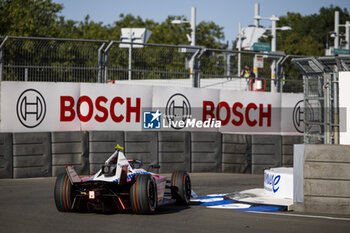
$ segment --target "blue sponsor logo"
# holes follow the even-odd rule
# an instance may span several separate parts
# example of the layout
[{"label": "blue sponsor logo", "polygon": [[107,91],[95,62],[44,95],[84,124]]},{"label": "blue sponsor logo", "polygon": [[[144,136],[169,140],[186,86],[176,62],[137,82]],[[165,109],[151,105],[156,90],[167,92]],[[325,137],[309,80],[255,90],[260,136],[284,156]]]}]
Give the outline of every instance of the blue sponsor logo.
[{"label": "blue sponsor logo", "polygon": [[[129,182],[130,182],[135,175],[140,174],[150,174],[149,172],[139,171],[141,172],[137,172],[129,174],[128,174],[126,179],[128,183]],[[114,180],[112,181],[114,182],[119,182],[119,178],[118,178]]]},{"label": "blue sponsor logo", "polygon": [[157,111],[144,111],[143,114],[143,128],[146,129],[160,129],[161,127],[161,114],[158,109]]},{"label": "blue sponsor logo", "polygon": [[128,175],[127,178],[127,182],[130,182],[135,175],[140,174],[151,174],[149,172],[145,172],[141,171],[143,172],[136,172]]},{"label": "blue sponsor logo", "polygon": [[278,185],[280,181],[281,177],[280,175],[275,176],[275,175],[266,174],[265,177],[265,184],[269,186],[272,186],[272,190],[275,194],[279,189],[279,186]]}]

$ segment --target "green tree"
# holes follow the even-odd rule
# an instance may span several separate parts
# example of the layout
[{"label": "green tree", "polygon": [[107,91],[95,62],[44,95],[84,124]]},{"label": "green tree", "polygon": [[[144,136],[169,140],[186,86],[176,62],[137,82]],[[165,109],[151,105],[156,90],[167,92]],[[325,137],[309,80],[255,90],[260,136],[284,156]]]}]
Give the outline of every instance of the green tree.
[{"label": "green tree", "polygon": [[[314,56],[324,56],[328,41],[329,46],[333,46],[333,40],[330,36],[330,32],[334,31],[334,11],[340,11],[340,24],[344,24],[345,22],[350,20],[350,16],[348,10],[345,8],[335,7],[332,5],[329,7],[324,7],[320,8],[319,12],[314,14],[304,16],[299,13],[288,12],[286,16],[281,17],[277,24],[278,27],[289,25],[293,29],[289,31],[278,31],[277,36],[277,51],[283,51],[287,54],[293,55]],[[287,80],[283,91],[297,92],[295,91],[302,91],[302,75],[295,65],[291,63],[285,63],[284,70],[287,75]],[[263,39],[260,41],[270,43],[271,36],[267,39]],[[340,28],[340,32],[344,32],[345,28]],[[265,73],[270,71],[264,68]]]},{"label": "green tree", "polygon": [[[120,39],[120,32],[121,28],[130,27],[135,27],[146,28],[152,31],[152,35],[150,38],[149,43],[167,44],[178,45],[189,45],[190,43],[187,38],[185,34],[191,34],[190,25],[186,23],[177,25],[172,24],[171,22],[176,17],[168,16],[166,20],[160,23],[155,22],[149,19],[142,20],[139,16],[135,17],[129,14],[125,15],[121,14],[119,20],[114,23],[112,30],[115,31],[116,40]],[[197,26],[196,35],[197,39],[196,44],[200,46],[204,46],[210,48],[222,48],[226,45],[221,43],[224,38],[223,28],[217,25],[213,22],[207,22],[201,21]],[[177,18],[178,19],[186,21],[187,19],[182,16]]]},{"label": "green tree", "polygon": [[[117,20],[111,25],[105,25],[101,22],[93,22],[88,14],[80,23],[57,15],[63,8],[63,5],[54,3],[50,0],[0,0],[0,35],[4,36],[8,35],[19,36],[46,37],[75,38],[91,39],[114,40],[120,40],[121,28],[129,27],[132,28],[146,28],[153,32],[151,37],[148,43],[171,44],[189,44],[186,35],[191,33],[190,29],[188,24],[173,25],[171,22],[175,17],[169,17],[164,21],[160,23],[154,21],[150,19],[143,19],[139,16],[127,15],[121,14]],[[223,28],[217,25],[213,22],[200,22],[197,26],[197,45],[204,46],[211,48],[223,48],[225,45],[220,42],[224,39]],[[179,19],[186,20],[183,16],[177,18]]]},{"label": "green tree", "polygon": [[[328,32],[334,31],[334,11],[340,11],[340,23],[343,24],[350,19],[350,14],[346,8],[334,7],[332,4],[329,8],[322,7],[317,14],[314,14],[303,16],[299,13],[294,13],[288,12],[286,16],[282,16],[278,22],[278,26],[282,26],[287,25],[291,26],[292,30],[279,33],[280,37],[277,38],[278,44],[278,49],[284,51],[288,54],[314,56],[323,56],[325,53],[326,43],[333,43]],[[345,28],[340,28],[340,32],[344,32]]]},{"label": "green tree", "polygon": [[90,16],[88,14],[83,21],[79,22],[79,23],[75,28],[75,30],[73,34],[75,38],[93,39],[96,40],[114,40],[116,39],[112,37],[117,33],[113,33],[113,31],[110,27],[109,25],[105,26],[104,26],[102,22],[98,22],[98,23],[95,22],[90,20]]},{"label": "green tree", "polygon": [[49,37],[58,35],[60,29],[58,26],[57,22],[59,19],[57,13],[61,11],[63,7],[59,4],[54,3],[50,0],[0,0],[0,35],[26,36]]},{"label": "green tree", "polygon": [[213,22],[213,21],[208,22],[202,21],[197,26],[197,33],[196,31],[197,39],[197,44],[209,48],[222,49],[226,48],[226,44],[222,42],[225,39],[223,31],[223,27],[221,27]]},{"label": "green tree", "polygon": [[[161,23],[156,25],[153,29],[154,30],[150,29],[153,33],[150,39],[150,43],[160,43],[176,45],[184,45],[189,44],[188,40],[187,39],[186,34],[190,33],[189,27],[187,24],[183,24],[175,25],[170,22],[175,19],[175,17],[171,17],[169,16],[166,20]],[[182,20],[186,20],[182,17],[178,18],[178,19]]]}]

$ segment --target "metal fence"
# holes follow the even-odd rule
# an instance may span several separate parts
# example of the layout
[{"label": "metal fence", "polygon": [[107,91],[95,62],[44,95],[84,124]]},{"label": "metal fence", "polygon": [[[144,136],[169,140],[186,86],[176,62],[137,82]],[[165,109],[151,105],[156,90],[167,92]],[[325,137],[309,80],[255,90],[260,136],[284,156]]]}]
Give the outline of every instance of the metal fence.
[{"label": "metal fence", "polygon": [[[89,40],[49,38],[17,37],[9,36],[1,39],[0,50],[0,80],[7,81],[41,81],[64,82],[106,82],[123,81],[155,85],[169,85],[187,87],[220,88],[235,90],[244,90],[250,87],[247,79],[239,75],[240,68],[237,64],[248,65],[253,69],[253,61],[256,54],[264,56],[264,67],[258,69],[257,79],[265,91],[269,91],[272,84],[278,86],[278,90],[282,92],[302,92],[302,80],[300,74],[293,72],[288,73],[290,69],[290,57],[288,56],[248,51],[219,50],[201,47],[195,47],[183,45],[170,45],[125,43],[117,41]],[[277,78],[272,80],[270,66],[273,59],[277,60]],[[241,58],[239,63],[238,54]]]},{"label": "metal fence", "polygon": [[97,82],[100,70],[98,64],[99,52],[107,41],[83,40],[39,38],[5,37],[0,46],[0,60],[1,64],[0,76],[0,80],[9,81],[41,81],[64,82]]},{"label": "metal fence", "polygon": [[[188,87],[215,88],[234,90],[251,90],[252,79],[241,77],[240,71],[244,64],[254,68],[254,58],[258,55],[263,58],[263,66],[258,69],[253,69],[256,73],[255,84],[260,83],[260,91],[270,91],[272,86],[276,85],[278,92],[304,92],[304,125],[304,143],[339,143],[338,71],[350,71],[350,57],[313,57],[295,58],[295,56],[247,51],[220,50],[196,46],[125,43],[118,41],[88,40],[49,38],[17,37],[8,36],[0,39],[0,81],[35,81],[58,82],[94,82],[98,83],[115,82],[125,82],[149,85],[158,85]],[[271,79],[271,62],[276,60],[276,79]]]},{"label": "metal fence", "polygon": [[350,71],[350,56],[345,56],[343,57],[314,57],[293,59],[293,61],[304,74],[304,126],[304,142],[308,144],[339,144],[339,118],[340,114],[339,103],[339,94],[338,77],[339,71]]},{"label": "metal fence", "polygon": [[[104,55],[105,73],[104,79],[105,81],[112,80],[148,80],[187,79],[189,74],[186,68],[186,53],[179,52],[180,46],[149,44],[136,44],[124,43],[112,40],[104,50]],[[187,47],[181,47],[185,49]]]}]

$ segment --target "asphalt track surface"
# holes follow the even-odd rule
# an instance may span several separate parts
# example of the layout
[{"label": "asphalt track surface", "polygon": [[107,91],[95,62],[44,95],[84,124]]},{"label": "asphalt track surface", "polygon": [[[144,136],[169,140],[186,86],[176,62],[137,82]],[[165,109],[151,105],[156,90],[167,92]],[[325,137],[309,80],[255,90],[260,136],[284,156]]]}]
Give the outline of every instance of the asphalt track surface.
[{"label": "asphalt track surface", "polygon": [[[49,233],[78,232],[82,233],[125,232],[147,232],[151,233],[186,232],[206,232],[210,233],[225,232],[235,232],[239,233],[252,232],[284,233],[289,232],[307,233],[318,232],[350,232],[350,216],[331,216],[331,218],[301,213],[288,212],[258,213],[241,212],[225,209],[209,209],[204,206],[190,206],[185,208],[174,205],[161,207],[155,215],[137,215],[130,213],[105,214],[87,213],[63,213],[56,211],[53,192],[55,178],[39,178],[32,179],[0,180],[0,232],[9,233],[13,232],[20,233]],[[190,174],[194,191],[199,195],[234,192],[252,188],[263,188],[263,175],[225,174],[214,174],[204,173],[202,174]]]}]

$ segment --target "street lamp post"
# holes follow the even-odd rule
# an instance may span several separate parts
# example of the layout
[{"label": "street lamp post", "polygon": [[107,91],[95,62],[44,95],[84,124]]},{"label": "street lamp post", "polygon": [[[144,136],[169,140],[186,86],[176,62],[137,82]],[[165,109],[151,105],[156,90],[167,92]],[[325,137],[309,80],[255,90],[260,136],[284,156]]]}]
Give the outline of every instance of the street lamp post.
[{"label": "street lamp post", "polygon": [[259,27],[260,11],[260,7],[259,3],[255,3],[254,8],[254,24],[257,29]]},{"label": "street lamp post", "polygon": [[344,36],[346,36],[346,40],[347,44],[346,45],[346,49],[350,49],[350,21],[346,21],[345,28],[346,26],[346,33],[345,31],[346,35]]},{"label": "street lamp post", "polygon": [[[196,44],[196,9],[197,8],[193,7],[191,9],[191,42],[191,46],[195,46]],[[194,62],[195,56],[195,54],[193,54],[190,60],[190,78],[194,83],[194,75],[193,75],[195,60]]]},{"label": "street lamp post", "polygon": [[242,32],[241,23],[239,23],[238,26],[239,29],[237,30],[239,31],[238,38],[238,52],[239,50],[238,57],[238,63],[237,68],[238,66],[237,72],[237,76],[240,77],[241,75],[241,57],[242,41],[242,35],[243,37]]},{"label": "street lamp post", "polygon": [[191,9],[191,31],[192,29],[191,34],[191,45],[194,46],[196,45],[196,9],[197,8],[193,7]]},{"label": "street lamp post", "polygon": [[[191,36],[186,35],[191,43],[190,45],[193,46],[197,45],[196,44],[196,9],[197,8],[193,7],[191,9],[191,20],[189,21],[178,20],[174,20],[170,23],[175,24],[190,23],[191,27]],[[189,62],[190,70],[190,79],[193,81],[194,76],[193,78],[194,64],[195,54],[193,54]]]},{"label": "street lamp post", "polygon": [[[291,30],[291,27],[287,26],[280,27],[276,27],[277,23],[277,22],[279,19],[276,15],[272,15],[272,17],[261,17],[258,15],[256,15],[255,18],[257,20],[267,20],[271,21],[271,28],[267,28],[267,30],[271,30],[272,39],[271,40],[271,52],[274,53],[276,52],[277,46],[277,38],[276,34],[277,30],[283,30],[281,31]],[[271,65],[271,92],[276,93],[277,91],[277,86],[274,82],[276,77],[276,61],[274,58]]]},{"label": "street lamp post", "polygon": [[339,48],[339,11],[335,11],[334,27],[335,36],[334,39],[334,48],[337,49]]},{"label": "street lamp post", "polygon": [[[334,14],[334,32],[331,33],[334,35],[334,49],[338,49],[343,47],[343,45],[338,42],[340,42],[341,32],[339,32],[339,27],[345,27],[345,41],[346,39],[345,49],[350,49],[350,21],[346,21],[345,24],[339,24],[339,11],[335,11]],[[333,53],[334,55],[334,52]]]},{"label": "street lamp post", "polygon": [[[276,27],[276,22],[280,19],[274,15],[272,15],[271,19],[270,17],[271,23],[271,32],[272,36],[271,43],[271,52],[276,52],[277,43],[276,40],[276,32],[277,28]],[[273,82],[275,82],[276,68],[276,61],[274,58],[271,65],[271,92],[276,93],[277,91],[277,85]]]},{"label": "street lamp post", "polygon": [[[271,33],[272,37],[271,42],[271,52],[273,52],[273,53],[277,51],[277,38],[276,31],[279,30],[283,31],[290,30],[291,30],[291,27],[287,26],[280,27],[276,27],[276,23],[279,19],[277,16],[273,15],[272,16],[269,20],[270,20],[272,24],[271,27]],[[277,85],[273,82],[272,81],[275,81],[276,71],[276,59],[273,59],[271,66],[271,93],[272,92],[276,93],[277,91]]]},{"label": "street lamp post", "polygon": [[[277,51],[277,40],[276,31],[279,30],[284,31],[291,30],[291,27],[287,26],[280,27],[276,27],[276,21],[280,19],[274,15],[269,19],[272,21],[271,34],[272,34],[271,45],[271,52],[274,53]],[[277,83],[275,83],[276,75],[276,59],[273,59],[271,66],[271,92],[276,93],[277,91]]]}]

